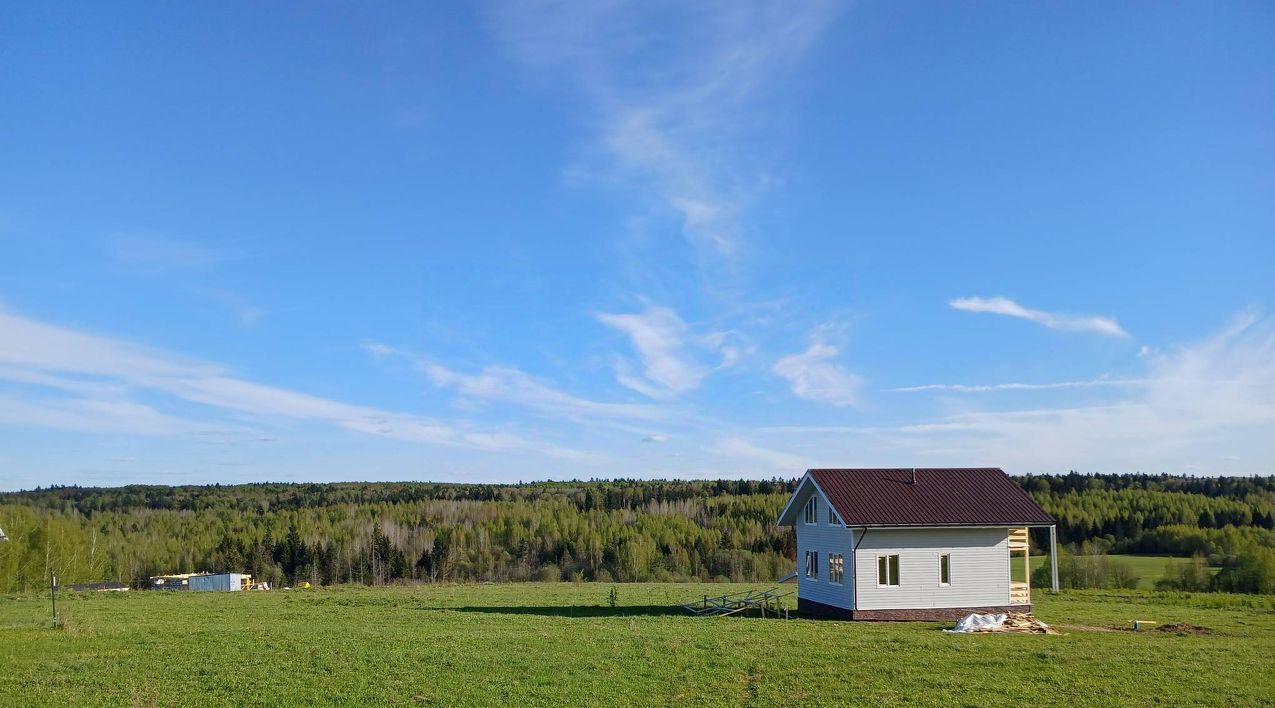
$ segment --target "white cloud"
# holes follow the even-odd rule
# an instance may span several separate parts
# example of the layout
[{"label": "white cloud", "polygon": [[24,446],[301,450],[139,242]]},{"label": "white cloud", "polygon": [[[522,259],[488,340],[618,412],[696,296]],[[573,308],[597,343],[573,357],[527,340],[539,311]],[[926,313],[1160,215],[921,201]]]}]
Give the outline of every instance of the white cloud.
[{"label": "white cloud", "polygon": [[191,427],[187,421],[164,414],[148,406],[126,401],[80,399],[60,400],[39,399],[35,400],[0,395],[0,423],[7,426],[24,427],[29,426],[98,433],[176,434],[189,431]]},{"label": "white cloud", "polygon": [[1100,379],[1043,383],[1008,383],[981,385],[951,384],[932,384],[895,388],[895,392],[947,391],[961,393],[975,393],[1009,391],[1031,391],[1139,386],[1149,383],[1146,379]]},{"label": "white cloud", "polygon": [[[304,421],[378,437],[456,449],[485,451],[497,459],[527,461],[540,475],[592,473],[602,464],[638,475],[738,476],[739,472],[795,474],[815,464],[964,466],[999,465],[1013,472],[1066,471],[1275,473],[1275,328],[1275,319],[1245,312],[1216,334],[1181,346],[1166,346],[1137,360],[1144,369],[1136,378],[1033,384],[997,384],[943,389],[972,392],[1065,387],[1101,400],[1058,407],[1012,407],[996,396],[949,397],[934,415],[862,426],[815,420],[812,425],[744,426],[698,416],[673,404],[606,403],[567,393],[551,383],[508,366],[491,366],[469,373],[411,356],[430,381],[465,400],[508,403],[533,410],[555,424],[534,428],[535,416],[516,424],[480,426],[468,420],[442,420],[326,398],[248,380],[223,366],[27,318],[0,307],[0,427],[36,426],[83,432],[184,436],[217,429],[233,440],[261,440],[259,424]],[[860,381],[838,364],[838,352],[820,329],[806,350],[775,362],[799,395],[831,403],[854,403]],[[620,468],[597,453],[550,441],[580,428],[571,422],[603,423],[585,431],[595,445],[628,446]],[[682,351],[708,356],[709,346],[686,327]],[[380,356],[409,356],[391,347],[370,342],[365,349]],[[668,390],[639,373],[634,376],[660,391]],[[694,440],[710,442],[695,451]]]},{"label": "white cloud", "polygon": [[1219,334],[1199,342],[1151,357],[1151,381],[1148,390],[1148,403],[1161,410],[1174,412],[1186,419],[1225,421],[1235,424],[1254,423],[1275,419],[1275,322],[1254,312],[1246,312],[1236,316]]},{"label": "white cloud", "polygon": [[819,437],[821,449],[865,466],[910,464],[914,460],[927,464],[961,466],[999,465],[1013,472],[1056,472],[1070,469],[1107,472],[1190,472],[1194,465],[1212,473],[1275,474],[1275,382],[1275,320],[1245,312],[1216,335],[1151,356],[1143,383],[1129,386],[1123,398],[1101,404],[1054,408],[990,409],[968,406],[939,418],[902,424],[866,427],[820,426],[759,429],[755,432],[789,445]]},{"label": "white cloud", "polygon": [[684,235],[703,253],[729,258],[738,251],[739,213],[758,181],[758,167],[748,164],[732,145],[734,139],[755,126],[749,119],[761,112],[749,109],[761,98],[763,87],[795,64],[832,21],[838,7],[832,2],[783,3],[779,2],[630,2],[572,3],[529,1],[500,4],[494,18],[497,31],[517,58],[539,75],[545,72],[585,99],[587,109],[598,125],[595,145],[614,177],[647,193],[680,218]]},{"label": "white cloud", "polygon": [[844,369],[835,361],[839,353],[838,348],[828,344],[816,337],[805,352],[782,357],[771,367],[774,372],[788,381],[794,395],[804,399],[827,403],[837,406],[855,405],[859,401],[860,378]]},{"label": "white cloud", "polygon": [[717,441],[709,450],[713,453],[729,458],[745,460],[751,463],[760,463],[766,469],[772,472],[790,475],[799,474],[812,466],[807,458],[786,452],[760,446],[742,437],[726,437]]},{"label": "white cloud", "polygon": [[[616,360],[616,379],[621,385],[653,398],[663,398],[697,388],[705,377],[714,371],[729,368],[737,363],[742,355],[742,348],[736,341],[737,335],[730,332],[715,332],[698,336],[671,308],[648,306],[644,312],[623,314],[600,313],[595,316],[600,322],[628,336],[642,363],[642,375],[635,374],[627,359]],[[720,358],[715,364],[704,361],[704,355],[710,353]]]},{"label": "white cloud", "polygon": [[598,418],[648,420],[665,419],[669,413],[663,409],[649,404],[637,404],[600,402],[569,394],[515,368],[504,366],[488,366],[476,375],[465,375],[433,362],[418,359],[417,366],[436,386],[453,389],[462,395],[484,400],[503,401],[550,414],[580,418]]},{"label": "white cloud", "polygon": [[661,420],[669,417],[670,411],[655,405],[605,402],[592,400],[565,392],[548,382],[528,374],[514,367],[498,365],[484,367],[478,374],[464,374],[430,359],[418,356],[395,347],[376,342],[365,342],[362,346],[364,350],[376,357],[399,357],[407,360],[436,387],[453,390],[463,397],[459,402],[462,407],[476,408],[475,401],[493,401],[509,403],[547,414],[570,417],[577,420],[609,419],[624,420]]},{"label": "white cloud", "polygon": [[616,379],[619,384],[634,391],[653,399],[665,399],[671,396],[670,390],[660,385],[650,383],[640,374],[634,373],[633,368],[629,361],[618,356],[614,362]]},{"label": "white cloud", "polygon": [[[0,399],[0,419],[12,423],[72,429],[161,434],[190,428],[195,422],[162,412],[127,399],[132,392],[159,394],[215,409],[266,418],[321,422],[364,433],[413,442],[465,448],[506,450],[518,447],[520,438],[493,431],[478,431],[414,415],[332,400],[237,378],[223,366],[160,352],[122,341],[35,321],[0,308],[0,381],[77,393],[81,399],[57,399],[11,396]],[[596,456],[538,441],[522,440],[522,449],[567,459],[600,459]]]},{"label": "white cloud", "polygon": [[721,355],[721,361],[715,368],[719,370],[731,368],[741,361],[745,353],[745,346],[741,344],[742,338],[737,332],[714,332],[699,338],[699,344],[704,347],[717,352]]},{"label": "white cloud", "polygon": [[83,376],[124,377],[147,377],[214,376],[224,373],[224,367],[155,351],[134,344],[88,334],[22,317],[0,308],[0,364],[37,371],[71,373]]},{"label": "white cloud", "polygon": [[378,357],[400,355],[404,354],[398,348],[378,342],[370,341],[362,343],[361,347],[368,353]]},{"label": "white cloud", "polygon": [[1023,307],[1014,301],[1004,297],[982,298],[978,296],[952,299],[949,304],[952,308],[965,311],[997,314],[1029,320],[1052,329],[1067,331],[1089,331],[1109,336],[1128,337],[1128,333],[1112,318],[1097,316],[1081,316],[1046,312]]},{"label": "white cloud", "polygon": [[127,393],[129,387],[118,384],[99,380],[65,377],[19,367],[0,366],[0,379],[18,383],[50,388],[78,394],[89,397],[104,397],[121,396]]}]

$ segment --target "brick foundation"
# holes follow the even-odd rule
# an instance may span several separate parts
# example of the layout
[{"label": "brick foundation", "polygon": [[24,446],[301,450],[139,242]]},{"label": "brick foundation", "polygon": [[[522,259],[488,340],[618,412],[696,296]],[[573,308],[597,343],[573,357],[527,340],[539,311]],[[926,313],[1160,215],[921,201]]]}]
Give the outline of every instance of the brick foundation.
[{"label": "brick foundation", "polygon": [[1018,612],[1030,613],[1033,609],[1030,604],[998,606],[947,608],[882,609],[872,610],[851,610],[809,600],[798,598],[798,611],[804,615],[834,619],[869,621],[956,621],[972,613],[987,614]]},{"label": "brick foundation", "polygon": [[852,611],[847,609],[813,601],[798,597],[798,612],[804,615],[834,619],[849,620],[854,619]]}]

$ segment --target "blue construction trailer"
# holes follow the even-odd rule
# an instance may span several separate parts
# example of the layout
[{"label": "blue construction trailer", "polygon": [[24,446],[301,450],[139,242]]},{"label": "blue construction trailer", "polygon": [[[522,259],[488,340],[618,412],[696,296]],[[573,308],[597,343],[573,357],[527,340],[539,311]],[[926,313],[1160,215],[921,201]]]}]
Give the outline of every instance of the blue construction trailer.
[{"label": "blue construction trailer", "polygon": [[237,573],[222,573],[216,574],[193,575],[189,577],[188,586],[190,591],[240,591],[246,586],[251,584],[251,576]]}]

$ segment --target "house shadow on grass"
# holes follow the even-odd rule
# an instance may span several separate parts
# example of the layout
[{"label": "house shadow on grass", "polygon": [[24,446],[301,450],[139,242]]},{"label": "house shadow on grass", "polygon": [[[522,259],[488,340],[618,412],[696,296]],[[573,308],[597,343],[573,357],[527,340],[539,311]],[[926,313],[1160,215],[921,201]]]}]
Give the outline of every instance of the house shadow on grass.
[{"label": "house shadow on grass", "polygon": [[458,612],[566,617],[587,618],[607,617],[682,616],[689,617],[694,616],[679,606],[645,605],[643,606],[619,606],[615,607],[601,606],[472,606],[445,608]]}]

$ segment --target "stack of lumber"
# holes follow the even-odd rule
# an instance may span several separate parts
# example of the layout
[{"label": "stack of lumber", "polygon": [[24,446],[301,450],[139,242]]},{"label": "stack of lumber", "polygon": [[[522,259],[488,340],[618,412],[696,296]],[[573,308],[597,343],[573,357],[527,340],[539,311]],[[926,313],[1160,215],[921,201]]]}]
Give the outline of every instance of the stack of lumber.
[{"label": "stack of lumber", "polygon": [[997,629],[992,631],[1046,634],[1059,634],[1056,630],[1028,613],[1009,613],[1004,623]]}]

